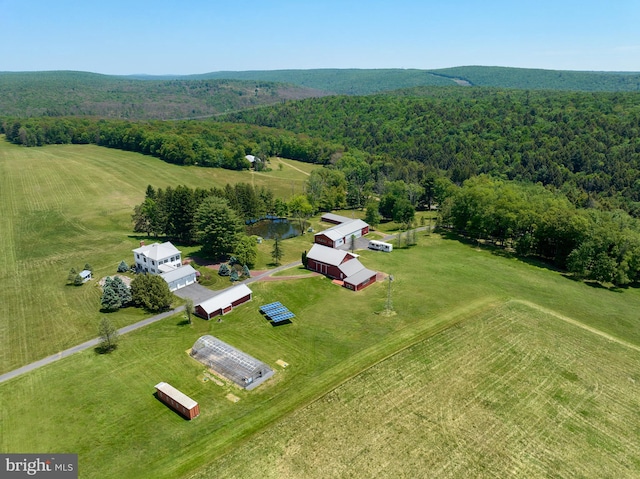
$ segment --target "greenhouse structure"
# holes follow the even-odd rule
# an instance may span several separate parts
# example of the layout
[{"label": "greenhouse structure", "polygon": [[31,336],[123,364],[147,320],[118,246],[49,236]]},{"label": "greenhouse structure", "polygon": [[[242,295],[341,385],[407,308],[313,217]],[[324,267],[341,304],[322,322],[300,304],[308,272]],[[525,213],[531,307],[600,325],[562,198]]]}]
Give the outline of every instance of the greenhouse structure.
[{"label": "greenhouse structure", "polygon": [[235,383],[243,388],[252,389],[274,374],[273,370],[264,363],[241,351],[211,335],[204,335],[195,342],[190,353],[192,357],[219,374]]}]

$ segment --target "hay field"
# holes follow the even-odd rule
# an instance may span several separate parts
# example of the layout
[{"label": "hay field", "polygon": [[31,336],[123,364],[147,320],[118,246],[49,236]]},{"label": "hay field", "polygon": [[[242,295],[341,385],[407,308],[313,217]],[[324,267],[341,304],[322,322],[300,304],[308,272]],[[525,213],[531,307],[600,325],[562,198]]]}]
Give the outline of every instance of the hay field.
[{"label": "hay field", "polygon": [[[292,189],[300,191],[307,175],[291,167],[258,174],[172,165],[147,156],[89,145],[63,145],[38,148],[25,148],[7,143],[0,138],[0,374],[95,337],[100,316],[99,307],[100,291],[95,280],[79,288],[65,286],[68,271],[73,267],[82,269],[85,263],[92,264],[96,278],[114,273],[120,260],[132,261],[131,249],[137,247],[138,239],[132,236],[131,214],[134,206],[142,201],[147,184],[163,187],[185,184],[194,187],[223,186],[227,183],[248,182],[271,187],[277,195],[287,196]],[[143,319],[143,313],[133,308],[109,315],[118,327]],[[310,171],[314,166],[286,160],[301,170]]]},{"label": "hay field", "polygon": [[325,478],[330,477],[483,478],[488,477],[625,478],[640,477],[640,349],[612,341],[517,301],[510,301],[480,316],[472,318],[399,353],[355,377],[311,405],[283,420],[191,478]]}]

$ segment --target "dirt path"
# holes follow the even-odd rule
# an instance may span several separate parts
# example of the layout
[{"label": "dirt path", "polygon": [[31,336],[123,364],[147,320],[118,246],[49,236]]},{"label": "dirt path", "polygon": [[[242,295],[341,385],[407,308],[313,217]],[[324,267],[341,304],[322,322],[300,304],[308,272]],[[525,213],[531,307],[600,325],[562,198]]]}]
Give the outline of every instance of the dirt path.
[{"label": "dirt path", "polygon": [[627,342],[595,328],[589,326],[581,322],[557,313],[557,312],[548,309],[531,302],[524,300],[511,300],[511,302],[522,304],[557,318],[561,320],[612,341],[624,346],[640,352],[640,346]]},{"label": "dirt path", "polygon": [[308,173],[295,166],[292,165],[286,162],[281,158],[278,157],[278,160],[283,164],[307,176],[310,176],[310,173]]}]

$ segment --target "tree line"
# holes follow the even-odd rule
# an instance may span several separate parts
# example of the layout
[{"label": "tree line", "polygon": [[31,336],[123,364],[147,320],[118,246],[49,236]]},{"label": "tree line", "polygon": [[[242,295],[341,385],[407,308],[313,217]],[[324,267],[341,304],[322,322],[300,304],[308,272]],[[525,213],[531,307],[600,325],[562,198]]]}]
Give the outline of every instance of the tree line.
[{"label": "tree line", "polygon": [[474,239],[491,241],[499,245],[511,248],[520,256],[537,256],[569,271],[577,277],[621,286],[640,282],[640,221],[621,210],[605,211],[594,208],[588,209],[576,208],[562,193],[545,188],[541,185],[534,185],[502,180],[481,175],[465,181],[461,188],[456,188],[442,204],[439,213],[439,225]]},{"label": "tree line", "polygon": [[287,131],[248,125],[207,121],[191,121],[169,122],[156,121],[140,122],[78,118],[42,118],[6,119],[0,122],[0,133],[5,133],[7,141],[26,146],[41,146],[49,144],[92,144],[155,156],[167,162],[180,165],[196,165],[206,167],[217,167],[235,170],[249,169],[251,165],[244,157],[250,153],[261,158],[279,156],[307,162],[324,164],[328,163],[333,155],[342,150],[341,146]]}]

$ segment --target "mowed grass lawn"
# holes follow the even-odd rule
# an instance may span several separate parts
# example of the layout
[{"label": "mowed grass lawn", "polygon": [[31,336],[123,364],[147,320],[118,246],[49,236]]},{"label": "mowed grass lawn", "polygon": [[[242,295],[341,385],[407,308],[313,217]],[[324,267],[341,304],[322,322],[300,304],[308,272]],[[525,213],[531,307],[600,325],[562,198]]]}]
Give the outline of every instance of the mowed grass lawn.
[{"label": "mowed grass lawn", "polygon": [[[171,165],[151,157],[89,145],[67,145],[27,148],[10,144],[0,138],[0,373],[8,371],[96,336],[100,315],[99,308],[100,290],[94,280],[79,288],[65,285],[71,267],[82,269],[85,263],[92,264],[96,278],[114,274],[120,260],[132,261],[131,249],[138,247],[138,240],[132,236],[131,216],[134,205],[141,203],[148,183],[156,187],[184,185],[206,188],[239,182],[245,182],[272,187],[277,196],[286,197],[293,191],[299,194],[310,170],[317,167],[285,159],[282,171],[275,165],[272,172],[256,173]],[[118,327],[143,319],[144,312],[131,308],[109,315]]]},{"label": "mowed grass lawn", "polygon": [[[125,336],[116,352],[105,357],[88,350],[0,385],[0,450],[15,452],[43,451],[80,453],[80,477],[101,478],[188,477],[204,466],[204,476],[216,476],[218,469],[230,477],[247,477],[239,462],[272,464],[275,471],[261,464],[252,478],[265,474],[293,477],[335,452],[327,476],[357,475],[348,463],[362,464],[372,460],[371,472],[382,466],[375,456],[377,445],[352,446],[349,437],[335,444],[323,442],[311,453],[295,434],[298,426],[292,424],[291,448],[279,441],[262,450],[251,441],[256,433],[271,434],[270,426],[282,427],[290,417],[307,422],[304,406],[315,408],[335,395],[334,389],[349,386],[352,377],[358,386],[349,393],[354,400],[375,393],[386,402],[385,391],[404,387],[400,398],[384,403],[386,413],[372,409],[373,417],[387,417],[369,441],[363,428],[359,434],[363,442],[406,437],[397,447],[402,454],[410,455],[407,444],[414,440],[417,453],[406,470],[411,478],[422,458],[423,428],[409,426],[428,423],[447,439],[430,459],[432,467],[446,466],[446,450],[458,448],[450,468],[462,463],[480,477],[491,462],[482,462],[479,451],[465,459],[463,450],[491,434],[466,436],[476,424],[506,435],[496,445],[507,449],[514,438],[514,454],[524,454],[528,440],[556,448],[550,419],[563,408],[543,402],[548,386],[569,390],[566,409],[591,407],[585,392],[571,387],[588,373],[577,367],[592,349],[580,350],[583,339],[592,337],[579,328],[525,309],[501,309],[510,301],[526,301],[574,319],[633,344],[640,345],[640,296],[635,289],[612,291],[565,279],[559,273],[434,235],[421,235],[417,246],[388,253],[361,251],[361,261],[369,268],[393,274],[392,293],[396,316],[383,316],[388,283],[377,283],[356,294],[319,277],[251,284],[255,300],[236,309],[219,323],[196,320],[193,326],[181,326],[182,316],[173,317]],[[202,380],[204,369],[184,352],[204,333],[210,333],[268,363],[277,373],[270,381],[251,392]],[[464,334],[462,341],[446,340],[426,359],[434,365],[431,387],[427,388],[429,378],[408,368],[401,373],[407,384],[398,385],[399,372],[394,370],[384,379],[364,382],[359,374],[387,357],[401,368],[394,354],[408,346],[417,345],[452,327],[465,328],[468,320],[481,329]],[[640,427],[633,411],[635,384],[627,379],[606,387],[620,388],[620,423],[611,423],[601,434],[610,436],[607,447],[623,447],[629,435]],[[154,384],[167,381],[201,403],[201,417],[186,422],[154,398]],[[607,373],[593,378],[602,389],[616,368],[633,369],[638,352],[601,340],[607,355],[594,356],[595,367],[612,360]],[[259,305],[279,299],[297,315],[292,324],[274,328],[256,311]],[[474,402],[474,384],[480,384],[486,407],[497,411],[464,424],[464,407],[480,408]],[[506,427],[530,395],[533,407],[535,395],[542,394],[539,405],[523,416],[523,433]],[[509,324],[511,317],[522,331],[493,346],[500,335],[491,323],[494,317]],[[334,431],[332,418],[323,416],[314,420],[313,436],[324,442],[322,421],[328,424],[326,438]],[[543,369],[544,354],[567,371],[565,377],[553,368]],[[527,326],[531,321],[536,342],[527,353]],[[423,400],[434,410],[410,409],[406,418],[402,411]],[[522,471],[531,471],[537,460],[523,458]],[[547,432],[537,438],[529,435],[541,423]],[[241,399],[235,404],[224,397],[231,392]],[[446,359],[464,355],[454,368]],[[278,358],[290,364],[285,370],[276,364]],[[525,361],[518,376],[515,360]],[[448,424],[462,428],[447,434]],[[515,398],[508,402],[511,381]],[[565,441],[575,436],[561,430]],[[477,345],[485,329],[488,339]],[[590,411],[600,411],[597,401]],[[596,446],[602,437],[593,435]]]},{"label": "mowed grass lawn", "polygon": [[325,478],[330,477],[483,478],[487,477],[514,478],[631,478],[640,477],[640,451],[639,436],[640,350],[626,347],[517,302],[511,301],[471,318],[376,365],[305,408],[288,417],[197,474],[192,478]]}]

